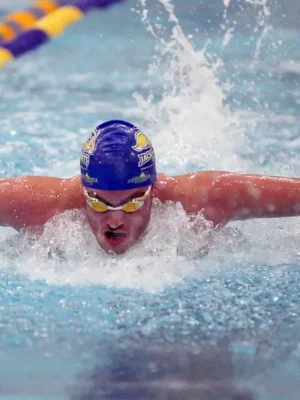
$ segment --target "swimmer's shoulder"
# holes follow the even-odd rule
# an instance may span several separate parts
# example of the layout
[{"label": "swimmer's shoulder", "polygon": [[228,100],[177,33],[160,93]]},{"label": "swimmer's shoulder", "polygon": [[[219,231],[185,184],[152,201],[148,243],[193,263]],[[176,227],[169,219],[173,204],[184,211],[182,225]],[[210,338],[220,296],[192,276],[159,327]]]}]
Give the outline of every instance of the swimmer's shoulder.
[{"label": "swimmer's shoulder", "polygon": [[55,215],[70,209],[84,207],[85,204],[79,176],[67,179],[43,176],[25,176],[18,178],[5,178],[0,180],[0,225],[13,227],[18,230],[30,226],[42,225]]},{"label": "swimmer's shoulder", "polygon": [[158,174],[158,178],[154,192],[154,197],[156,197],[162,202],[167,202],[180,203],[187,214],[192,215],[202,214],[205,219],[212,222],[214,226],[222,224],[223,227],[230,219],[230,214],[218,197],[218,192],[219,182],[223,180],[222,178],[227,175],[231,175],[232,173],[225,171],[199,171],[201,172],[188,173],[183,175],[173,176],[167,176],[162,174]]},{"label": "swimmer's shoulder", "polygon": [[161,201],[178,201],[182,202],[185,199],[194,197],[201,200],[202,199],[204,203],[208,200],[210,190],[213,186],[214,182],[218,180],[223,175],[229,173],[224,171],[200,171],[174,176],[170,176],[160,173],[157,176],[157,181],[154,190],[154,197],[157,197]]}]

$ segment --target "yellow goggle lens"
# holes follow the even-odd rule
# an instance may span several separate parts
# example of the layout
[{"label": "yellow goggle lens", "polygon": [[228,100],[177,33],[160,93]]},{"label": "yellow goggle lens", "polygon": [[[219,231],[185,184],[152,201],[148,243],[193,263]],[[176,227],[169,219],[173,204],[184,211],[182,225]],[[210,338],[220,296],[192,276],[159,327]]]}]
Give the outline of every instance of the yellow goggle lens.
[{"label": "yellow goggle lens", "polygon": [[142,206],[144,204],[144,200],[133,200],[127,203],[122,206],[122,210],[129,213],[138,211]]},{"label": "yellow goggle lens", "polygon": [[121,210],[130,213],[138,211],[144,204],[146,198],[148,197],[151,187],[149,187],[147,191],[142,197],[136,198],[131,200],[119,207],[111,207],[107,205],[107,204],[98,199],[94,198],[88,194],[86,190],[84,190],[84,194],[86,198],[88,204],[91,209],[96,212],[101,212],[99,213],[105,212],[109,210]]},{"label": "yellow goggle lens", "polygon": [[106,204],[100,201],[88,199],[87,201],[89,206],[95,211],[98,212],[104,212],[108,211],[108,208]]}]

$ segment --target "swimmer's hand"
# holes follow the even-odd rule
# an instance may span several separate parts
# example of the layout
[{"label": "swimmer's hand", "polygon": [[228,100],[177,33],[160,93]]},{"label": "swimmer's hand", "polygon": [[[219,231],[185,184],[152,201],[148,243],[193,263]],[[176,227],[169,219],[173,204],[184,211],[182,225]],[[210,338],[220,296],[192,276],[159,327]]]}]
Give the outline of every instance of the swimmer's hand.
[{"label": "swimmer's hand", "polygon": [[274,176],[267,176],[251,174],[237,174],[229,172],[207,171],[190,173],[184,175],[171,177],[163,174],[158,174],[158,178],[154,190],[153,195],[163,202],[167,201],[180,202],[187,213],[192,214],[202,213],[206,219],[212,221],[215,226],[223,226],[232,220],[240,220],[253,218],[276,217],[284,217],[300,215],[300,179]]},{"label": "swimmer's hand", "polygon": [[44,225],[47,221],[55,215],[68,209],[83,207],[85,203],[81,187],[80,176],[69,179],[63,179],[48,177],[28,176],[28,177],[0,179],[0,225],[5,226],[9,226],[19,230],[24,227]]}]

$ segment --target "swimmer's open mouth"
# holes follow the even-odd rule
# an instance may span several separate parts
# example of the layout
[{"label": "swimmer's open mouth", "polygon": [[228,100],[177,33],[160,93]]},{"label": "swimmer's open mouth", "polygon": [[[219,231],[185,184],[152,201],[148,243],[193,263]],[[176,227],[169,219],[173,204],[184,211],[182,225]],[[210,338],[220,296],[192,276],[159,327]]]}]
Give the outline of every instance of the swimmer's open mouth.
[{"label": "swimmer's open mouth", "polygon": [[121,232],[109,231],[108,230],[105,234],[107,238],[111,239],[112,238],[121,238],[126,236],[125,233]]}]

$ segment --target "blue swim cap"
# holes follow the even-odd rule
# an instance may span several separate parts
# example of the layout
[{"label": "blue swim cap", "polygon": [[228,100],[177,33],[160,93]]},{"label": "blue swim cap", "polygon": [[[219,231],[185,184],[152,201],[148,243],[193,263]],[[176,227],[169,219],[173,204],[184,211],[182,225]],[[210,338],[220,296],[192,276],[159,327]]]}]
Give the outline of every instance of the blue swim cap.
[{"label": "blue swim cap", "polygon": [[144,133],[130,123],[122,120],[111,120],[102,124],[97,127],[83,146],[80,163],[82,182],[83,186],[95,189],[106,190],[126,190],[154,184],[156,179],[155,154],[151,143]]}]

